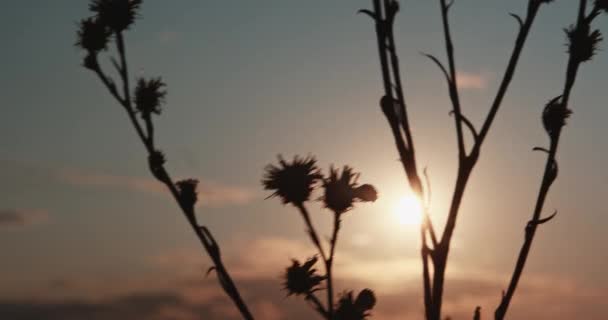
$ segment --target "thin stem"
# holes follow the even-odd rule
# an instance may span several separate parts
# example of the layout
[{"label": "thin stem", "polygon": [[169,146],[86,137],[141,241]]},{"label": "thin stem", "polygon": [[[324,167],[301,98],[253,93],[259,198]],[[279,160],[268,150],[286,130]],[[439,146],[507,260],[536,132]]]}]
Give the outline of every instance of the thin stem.
[{"label": "thin stem", "polygon": [[459,167],[457,179],[446,224],[434,261],[433,300],[434,309],[433,320],[439,320],[441,316],[441,310],[443,290],[448,257],[452,236],[455,229],[458,214],[466,186],[478,158],[481,146],[486,136],[512,80],[515,71],[532,25],[538,12],[540,3],[534,0],[530,0],[525,21],[518,34],[515,45],[502,81],[489,113],[476,141],[470,155],[466,157]]},{"label": "thin stem", "polygon": [[[331,258],[326,255],[325,251],[322,246],[315,228],[314,227],[311,220],[310,215],[303,203],[295,204],[295,205],[299,210],[304,220],[307,227],[307,232],[311,240],[316,247],[324,263],[325,270],[327,279],[327,289],[328,294],[327,295],[328,305],[327,307],[328,313],[327,319],[332,319],[334,306],[333,305],[333,289],[332,285],[331,264]],[[334,245],[332,241],[332,248],[330,252],[331,257],[333,258],[333,247]]]},{"label": "thin stem", "polygon": [[333,276],[332,272],[334,259],[335,249],[337,245],[338,236],[340,228],[341,220],[341,213],[336,212],[334,215],[334,220],[332,236],[330,242],[330,252],[329,257],[326,263],[327,265],[327,280],[329,315],[330,320],[333,316],[334,311],[333,294]]},{"label": "thin stem", "polygon": [[307,227],[307,232],[311,240],[316,247],[323,260],[327,262],[327,257],[319,239],[317,232],[313,225],[308,211],[302,202],[299,204],[295,204],[296,208],[298,208],[304,220]]},{"label": "thin stem", "polygon": [[[525,239],[522,245],[508,288],[495,312],[495,320],[503,320],[505,316],[522,274],[538,227],[545,200],[554,178],[553,173],[555,160],[562,129],[560,126],[552,137],[549,151],[540,188],[531,221],[527,225],[525,233]],[[571,51],[569,58],[566,74],[565,85],[562,96],[562,107],[567,108],[569,103],[569,99],[578,71],[581,62],[576,59]],[[580,0],[577,28],[580,28],[584,22],[586,9],[586,0]]]},{"label": "thin stem", "polygon": [[448,17],[449,6],[447,5],[445,0],[440,0],[442,19],[447,57],[448,57],[449,69],[451,81],[448,82],[450,99],[451,99],[454,111],[459,154],[459,162],[462,163],[466,154],[462,126],[462,120],[461,122],[462,115],[458,90],[456,69],[455,65],[454,50]]},{"label": "thin stem", "polygon": [[[390,65],[386,72],[392,72],[392,74],[388,74],[388,78],[394,79],[394,87],[398,104],[401,123],[400,124],[406,139],[406,148],[400,148],[404,150],[400,153],[405,166],[406,173],[410,181],[411,187],[418,196],[422,198],[422,185],[417,172],[414,143],[409,122],[401,76],[399,60],[396,49],[396,43],[394,35],[394,16],[389,19],[387,15],[384,23],[385,34],[387,43],[385,42],[383,48],[388,54]],[[389,0],[383,0],[385,13],[389,7]],[[392,96],[392,88],[385,88],[385,91],[390,90],[385,94]]]},{"label": "thin stem", "polygon": [[321,314],[324,318],[329,319],[330,319],[328,316],[328,312],[317,297],[313,294],[315,293],[311,293],[306,296],[306,299],[312,302],[315,307],[315,310]]},{"label": "thin stem", "polygon": [[528,11],[524,22],[520,29],[510,58],[505,72],[498,90],[485,121],[479,133],[479,137],[474,147],[476,149],[480,149],[481,145],[486,137],[511,83],[522,52],[531,28],[536,17],[540,6],[540,2],[536,0],[529,0]]},{"label": "thin stem", "polygon": [[430,251],[427,245],[425,232],[425,228],[421,226],[421,243],[422,241],[421,250],[421,255],[423,266],[423,290],[425,309],[425,315],[427,320],[431,319],[433,304],[431,288],[430,272],[429,267],[429,258]]},{"label": "thin stem", "polygon": [[[254,318],[248,309],[239,292],[222,261],[219,248],[213,236],[207,228],[199,225],[193,208],[185,205],[182,201],[179,192],[164,165],[160,164],[158,169],[164,178],[162,182],[167,187],[182,211],[192,229],[199,239],[214,264],[217,275],[221,286],[234,303],[245,320],[253,320]],[[131,102],[129,80],[126,55],[126,50],[122,33],[116,33],[117,46],[120,57],[120,76],[123,83],[123,92],[124,98],[121,97],[112,81],[106,75],[98,64],[93,70],[98,76],[110,93],[117,101],[121,105],[125,108],[131,122],[147,151],[149,156],[156,152],[151,136],[147,137],[140,123],[137,118]],[[153,134],[150,129],[149,134]]]}]

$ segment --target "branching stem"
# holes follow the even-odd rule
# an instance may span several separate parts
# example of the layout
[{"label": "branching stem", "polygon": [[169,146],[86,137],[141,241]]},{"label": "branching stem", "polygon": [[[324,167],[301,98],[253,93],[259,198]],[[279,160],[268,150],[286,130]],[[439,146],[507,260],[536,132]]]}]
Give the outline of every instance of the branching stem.
[{"label": "branching stem", "polygon": [[[210,231],[205,227],[199,225],[193,208],[183,203],[181,199],[179,191],[163,164],[159,164],[158,172],[156,174],[164,177],[161,181],[166,186],[181,209],[192,229],[199,239],[213,263],[220,284],[224,291],[231,299],[245,320],[252,320],[254,319],[223,263],[218,245]],[[123,96],[120,95],[113,81],[107,76],[99,65],[94,66],[93,70],[97,75],[110,93],[126,111],[132,124],[145,148],[149,156],[153,155],[157,152],[154,145],[152,124],[150,119],[146,119],[147,131],[147,135],[137,117],[133,107],[130,92],[130,82],[129,78],[125,45],[123,36],[121,32],[117,32],[115,41],[120,58],[119,74],[122,82]]]}]

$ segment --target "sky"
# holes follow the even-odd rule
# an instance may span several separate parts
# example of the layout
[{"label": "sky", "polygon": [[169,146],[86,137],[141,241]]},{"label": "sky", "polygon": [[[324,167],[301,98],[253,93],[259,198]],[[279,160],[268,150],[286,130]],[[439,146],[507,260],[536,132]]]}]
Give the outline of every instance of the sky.
[{"label": "sky", "polygon": [[[373,24],[356,10],[372,5],[366,0],[246,1],[145,0],[137,24],[125,35],[132,76],[162,77],[168,86],[167,103],[156,122],[157,142],[168,158],[167,166],[175,177],[200,179],[198,215],[219,240],[226,263],[258,319],[310,319],[314,314],[302,300],[284,297],[281,275],[293,257],[302,260],[314,253],[297,211],[265,193],[260,183],[266,164],[276,162],[276,156],[315,155],[324,171],[347,163],[361,173],[360,182],[376,185],[380,198],[374,204],[361,204],[345,217],[336,260],[337,291],[374,288],[379,300],[373,319],[422,319],[418,227],[399,223],[398,200],[410,192],[389,130],[378,104],[382,91]],[[80,66],[83,55],[74,45],[77,21],[89,15],[86,1],[26,1],[0,2],[2,115],[0,126],[0,319],[239,319],[212,275],[203,275],[211,263],[167,192],[148,174],[145,153],[126,116],[93,74]],[[541,9],[510,89],[490,133],[465,195],[449,259],[444,310],[454,319],[470,319],[477,304],[489,318],[508,282],[536,197],[546,157],[530,149],[549,144],[539,116],[546,102],[561,92],[567,56],[563,28],[576,21],[576,0],[559,0]],[[607,108],[604,89],[608,72],[606,44],[594,60],[582,66],[570,104],[574,112],[563,133],[558,156],[560,172],[545,204],[546,215],[558,209],[557,218],[540,229],[509,315],[514,319],[607,319],[608,311],[602,305],[608,295],[608,247],[606,243],[608,176]],[[435,0],[403,0],[396,27],[407,101],[420,166],[428,168],[433,190],[432,220],[442,227],[455,179],[457,151],[447,89],[437,68],[419,53],[429,52],[445,60],[439,8]],[[516,35],[516,23],[507,13],[524,13],[527,0],[457,0],[450,12],[464,112],[477,126],[483,121],[500,80]],[[316,200],[310,204],[316,226],[329,235],[331,215]],[[601,16],[595,25],[608,32],[607,17]]]}]

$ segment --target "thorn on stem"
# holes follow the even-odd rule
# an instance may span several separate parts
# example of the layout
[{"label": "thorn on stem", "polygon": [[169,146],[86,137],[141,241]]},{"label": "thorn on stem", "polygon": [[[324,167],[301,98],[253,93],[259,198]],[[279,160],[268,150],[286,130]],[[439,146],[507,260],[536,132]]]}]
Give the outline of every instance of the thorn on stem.
[{"label": "thorn on stem", "polygon": [[213,266],[209,268],[208,269],[205,274],[205,278],[206,276],[207,278],[212,271],[216,271],[216,267],[214,266]]},{"label": "thorn on stem", "polygon": [[510,16],[516,19],[519,25],[520,29],[523,28],[523,23],[524,25],[522,18],[518,15],[513,13],[509,13]]},{"label": "thorn on stem", "polygon": [[432,55],[424,52],[420,52],[420,54],[421,54],[432,60],[440,69],[444,75],[449,86],[452,82],[452,80],[449,75],[446,68],[444,66],[440,61],[439,59]]},{"label": "thorn on stem", "polygon": [[546,223],[550,221],[557,215],[558,211],[556,210],[555,209],[554,213],[549,216],[545,218],[540,219],[534,222],[534,224],[539,225]]},{"label": "thorn on stem", "polygon": [[531,150],[536,151],[541,151],[546,153],[549,154],[550,152],[549,150],[543,147],[535,147]]},{"label": "thorn on stem", "polygon": [[374,21],[378,21],[378,19],[375,13],[368,9],[362,9],[358,11],[357,14],[362,14],[360,13],[367,15],[373,19]]}]

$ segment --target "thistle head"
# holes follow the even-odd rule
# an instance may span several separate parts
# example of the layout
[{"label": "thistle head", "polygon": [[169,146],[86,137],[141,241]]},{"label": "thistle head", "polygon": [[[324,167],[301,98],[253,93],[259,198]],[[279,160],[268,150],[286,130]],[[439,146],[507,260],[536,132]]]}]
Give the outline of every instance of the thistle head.
[{"label": "thistle head", "polygon": [[318,286],[325,278],[325,277],[318,275],[314,266],[318,259],[315,255],[303,264],[299,264],[301,263],[293,258],[292,265],[285,270],[285,277],[284,288],[288,291],[288,295],[307,295],[319,290]]},{"label": "thistle head", "polygon": [[551,100],[545,107],[543,111],[542,118],[543,125],[548,135],[552,137],[566,124],[566,120],[572,113],[572,111],[566,108],[566,107],[561,100],[561,95]]},{"label": "thistle head", "polygon": [[356,299],[353,298],[353,292],[351,291],[344,293],[340,298],[337,305],[335,315],[335,320],[365,320],[371,314],[368,312],[372,310],[376,303],[376,299],[372,290],[368,289],[363,289],[358,295]]},{"label": "thistle head", "polygon": [[574,60],[580,63],[591,60],[598,50],[598,45],[602,40],[602,36],[599,30],[591,30],[590,24],[587,21],[578,26],[570,26],[570,28],[565,29],[568,41],[567,45],[568,47],[568,52],[570,53]]},{"label": "thistle head", "polygon": [[142,0],[93,0],[89,6],[89,10],[96,14],[97,19],[107,26],[112,32],[121,32],[129,28],[134,22],[137,16],[137,12],[141,5]]},{"label": "thistle head", "polygon": [[279,196],[284,204],[300,205],[308,200],[317,183],[322,177],[322,176],[316,165],[316,161],[314,157],[301,158],[297,156],[290,162],[286,161],[278,155],[279,165],[267,165],[265,169],[265,174],[262,183],[265,190],[274,191],[270,197]]},{"label": "thistle head", "polygon": [[322,199],[326,207],[338,214],[344,213],[352,208],[355,201],[361,201],[368,202],[377,200],[377,193],[374,187],[368,184],[361,185],[357,185],[358,173],[354,173],[352,167],[344,166],[341,173],[336,168],[330,167],[330,176],[323,180],[324,195]]},{"label": "thistle head", "polygon": [[187,179],[176,182],[176,186],[178,190],[180,199],[182,205],[188,208],[192,209],[196,203],[198,199],[196,190],[198,184],[198,180],[194,179]]},{"label": "thistle head", "polygon": [[160,78],[152,78],[148,80],[141,78],[138,79],[134,94],[134,100],[137,111],[141,113],[143,117],[148,117],[153,113],[157,115],[161,113],[161,106],[165,101],[166,91],[162,89],[167,85],[161,81],[163,80]]},{"label": "thistle head", "polygon": [[97,19],[90,17],[91,18],[82,19],[79,24],[79,29],[77,32],[77,40],[75,45],[91,53],[97,53],[100,51],[106,50],[111,34],[104,24]]},{"label": "thistle head", "polygon": [[597,9],[604,12],[604,13],[608,13],[608,0],[595,0],[595,2],[594,4]]}]

